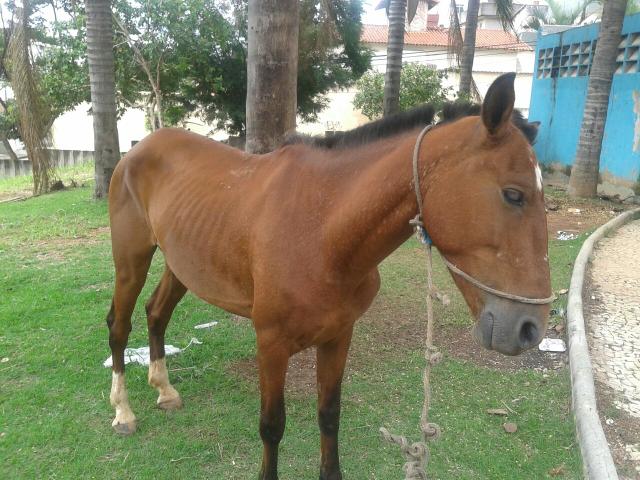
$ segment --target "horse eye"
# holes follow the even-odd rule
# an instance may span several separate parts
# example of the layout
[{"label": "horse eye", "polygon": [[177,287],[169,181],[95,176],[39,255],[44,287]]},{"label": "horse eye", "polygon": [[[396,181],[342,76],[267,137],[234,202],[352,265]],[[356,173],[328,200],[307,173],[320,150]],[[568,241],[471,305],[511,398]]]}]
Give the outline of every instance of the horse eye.
[{"label": "horse eye", "polygon": [[524,195],[521,191],[511,188],[507,188],[503,190],[503,196],[507,202],[517,206],[522,206],[524,202]]}]

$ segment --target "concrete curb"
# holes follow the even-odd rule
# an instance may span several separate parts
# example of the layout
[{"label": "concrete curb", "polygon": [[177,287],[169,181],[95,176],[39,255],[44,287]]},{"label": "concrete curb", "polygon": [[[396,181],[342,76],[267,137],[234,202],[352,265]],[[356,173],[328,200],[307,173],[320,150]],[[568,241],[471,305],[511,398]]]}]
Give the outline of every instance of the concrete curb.
[{"label": "concrete curb", "polygon": [[621,214],[596,230],[584,243],[575,261],[568,295],[567,318],[567,330],[572,390],[572,400],[578,440],[580,445],[585,473],[585,478],[595,480],[619,480],[611,453],[598,416],[592,367],[585,330],[582,296],[585,271],[595,244],[608,233],[617,229],[640,214],[640,208]]}]

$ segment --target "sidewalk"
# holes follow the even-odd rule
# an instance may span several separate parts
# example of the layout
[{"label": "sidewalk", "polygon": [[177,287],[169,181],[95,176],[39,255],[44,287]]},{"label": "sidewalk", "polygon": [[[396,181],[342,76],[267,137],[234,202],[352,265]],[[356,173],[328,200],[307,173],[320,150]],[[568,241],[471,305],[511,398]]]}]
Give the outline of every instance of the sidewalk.
[{"label": "sidewalk", "polygon": [[622,227],[608,238],[601,239],[594,251],[593,260],[588,271],[589,282],[584,288],[584,313],[592,362],[594,370],[600,417],[621,479],[640,479],[640,220],[636,220]]}]

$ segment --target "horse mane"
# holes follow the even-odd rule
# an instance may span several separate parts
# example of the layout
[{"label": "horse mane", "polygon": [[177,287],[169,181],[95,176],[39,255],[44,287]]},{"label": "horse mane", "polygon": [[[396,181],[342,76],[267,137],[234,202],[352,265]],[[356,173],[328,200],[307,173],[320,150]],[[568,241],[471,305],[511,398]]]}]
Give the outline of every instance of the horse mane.
[{"label": "horse mane", "polygon": [[[481,106],[470,102],[458,101],[445,103],[439,111],[433,104],[425,104],[412,109],[373,121],[348,131],[336,133],[330,136],[314,136],[295,134],[287,138],[282,145],[304,144],[323,149],[336,149],[352,147],[366,144],[376,140],[391,137],[410,130],[433,123],[437,119],[437,125],[449,123],[464,117],[480,115]],[[532,146],[535,141],[538,129],[538,123],[529,123],[519,110],[514,110],[512,116],[512,122],[525,136]]]}]

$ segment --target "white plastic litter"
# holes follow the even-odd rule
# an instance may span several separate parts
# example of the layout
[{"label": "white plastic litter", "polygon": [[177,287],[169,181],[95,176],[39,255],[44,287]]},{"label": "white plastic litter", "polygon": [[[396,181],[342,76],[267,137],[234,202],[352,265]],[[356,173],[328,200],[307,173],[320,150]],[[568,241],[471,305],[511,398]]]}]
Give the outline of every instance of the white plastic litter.
[{"label": "white plastic litter", "polygon": [[560,339],[552,338],[544,338],[539,345],[539,350],[541,351],[558,352],[562,352],[566,351],[566,346],[564,340]]},{"label": "white plastic litter", "polygon": [[185,350],[191,346],[192,345],[202,345],[203,342],[194,337],[192,337],[188,345],[183,349]]},{"label": "white plastic litter", "polygon": [[[148,346],[135,348],[126,348],[124,354],[125,364],[136,363],[146,366],[150,365],[150,351]],[[172,345],[165,345],[165,355],[168,356],[180,353],[182,350]],[[112,358],[110,355],[109,358],[103,363],[104,367],[112,367]]]},{"label": "white plastic litter", "polygon": [[572,240],[578,238],[578,235],[574,233],[570,233],[565,231],[559,230],[561,231],[557,231],[557,237],[555,237],[559,240]]},{"label": "white plastic litter", "polygon": [[210,328],[215,326],[219,323],[216,321],[212,321],[212,322],[196,325],[193,327],[196,329],[201,329]]}]

